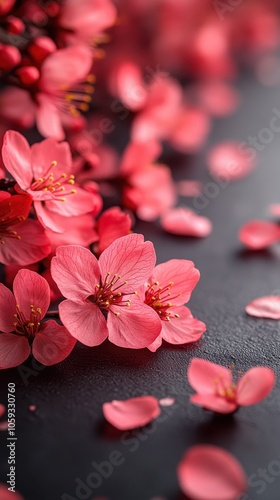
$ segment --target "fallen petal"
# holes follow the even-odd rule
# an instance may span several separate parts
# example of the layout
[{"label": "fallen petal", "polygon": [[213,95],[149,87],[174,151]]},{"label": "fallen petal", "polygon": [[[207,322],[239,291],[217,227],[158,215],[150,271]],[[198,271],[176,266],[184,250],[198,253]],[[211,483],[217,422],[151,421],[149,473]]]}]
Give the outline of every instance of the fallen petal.
[{"label": "fallen petal", "polygon": [[104,416],[109,423],[120,430],[128,430],[144,426],[152,421],[159,416],[161,412],[158,400],[151,396],[142,396],[133,398],[122,401],[116,400],[103,404],[103,412]]},{"label": "fallen petal", "polygon": [[176,208],[170,210],[164,214],[161,218],[161,225],[168,233],[185,236],[202,237],[206,237],[211,233],[212,229],[212,223],[208,218],[200,216],[196,214],[191,210],[187,208]]},{"label": "fallen petal", "polygon": [[231,141],[222,143],[215,146],[209,151],[207,160],[210,173],[217,178],[230,181],[240,179],[248,175],[252,171],[255,166],[255,162],[252,157],[248,156],[239,143]]},{"label": "fallen petal", "polygon": [[231,454],[220,448],[214,446],[204,445],[198,445],[187,451],[179,464],[177,471],[180,486],[182,490],[190,499],[197,500],[235,500],[239,495],[245,491],[247,482],[245,474],[240,464]]},{"label": "fallen petal", "polygon": [[250,302],[245,308],[247,314],[257,317],[273,319],[278,320],[280,319],[280,298],[279,294],[274,296],[264,296],[256,299]]},{"label": "fallen petal", "polygon": [[275,243],[279,240],[280,236],[280,230],[279,226],[275,223],[267,221],[254,220],[247,223],[240,229],[239,236],[240,241],[248,248],[252,250],[259,250],[264,249]]},{"label": "fallen petal", "polygon": [[163,398],[159,400],[159,404],[162,406],[166,407],[171,406],[175,403],[175,398],[167,397],[165,398]]}]

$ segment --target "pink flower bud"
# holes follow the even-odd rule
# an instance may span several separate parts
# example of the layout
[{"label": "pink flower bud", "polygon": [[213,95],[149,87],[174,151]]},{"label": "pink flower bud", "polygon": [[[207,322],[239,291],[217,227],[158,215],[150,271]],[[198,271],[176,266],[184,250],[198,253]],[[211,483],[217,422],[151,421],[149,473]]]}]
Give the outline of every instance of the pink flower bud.
[{"label": "pink flower bud", "polygon": [[22,84],[27,85],[31,85],[37,82],[40,77],[40,73],[38,69],[34,66],[26,66],[18,69],[16,73],[20,80]]},{"label": "pink flower bud", "polygon": [[18,49],[17,48],[10,45],[0,45],[0,69],[1,69],[5,71],[9,71],[11,70],[21,62],[21,55]]},{"label": "pink flower bud", "polygon": [[24,31],[25,27],[23,22],[20,18],[10,15],[12,16],[8,16],[7,21],[7,32],[10,34],[18,35],[22,33]]},{"label": "pink flower bud", "polygon": [[43,36],[36,39],[29,48],[29,52],[30,54],[36,62],[43,62],[46,57],[52,53],[56,51],[57,48],[55,44],[49,37]]}]

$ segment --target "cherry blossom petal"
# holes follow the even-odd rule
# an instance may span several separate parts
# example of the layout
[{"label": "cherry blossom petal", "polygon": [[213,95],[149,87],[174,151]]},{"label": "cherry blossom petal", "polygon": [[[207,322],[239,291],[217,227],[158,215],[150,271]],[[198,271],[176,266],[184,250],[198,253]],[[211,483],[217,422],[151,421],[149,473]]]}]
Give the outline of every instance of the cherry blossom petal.
[{"label": "cherry blossom petal", "polygon": [[71,335],[85,345],[90,346],[90,347],[100,345],[108,336],[108,330],[105,318],[99,308],[94,304],[88,301],[80,302],[74,302],[70,300],[64,300],[59,306],[59,314],[62,322],[69,331]]},{"label": "cherry blossom petal", "polygon": [[61,15],[59,21],[60,25],[77,33],[79,37],[84,38],[88,43],[88,40],[94,39],[95,35],[103,31],[109,27],[114,23],[117,14],[115,5],[109,0],[95,0],[94,5],[91,0],[80,0],[78,10],[77,7],[76,0],[67,0],[61,10]]},{"label": "cherry blossom petal", "polygon": [[19,264],[23,266],[32,264],[37,262],[48,256],[51,250],[49,241],[40,223],[32,219],[28,219],[23,222],[10,228],[15,229],[20,239],[14,238],[5,238],[5,244],[0,245],[0,262],[1,262],[7,265],[12,264]]},{"label": "cherry blossom petal", "polygon": [[240,179],[247,176],[252,171],[255,166],[255,162],[251,154],[249,156],[239,143],[231,142],[224,142],[213,147],[208,154],[208,160],[209,170],[212,175],[220,179],[224,179],[230,181]]},{"label": "cherry blossom petal", "polygon": [[36,107],[34,102],[31,97],[29,91],[25,90],[15,87],[5,87],[0,96],[0,113],[2,117],[12,123],[13,125],[25,128],[29,128],[33,126],[35,122],[35,111]]},{"label": "cherry blossom petal", "polygon": [[[161,322],[157,313],[150,307],[138,301],[133,301],[130,307],[121,307],[114,306],[110,308],[107,321],[109,333],[109,340],[116,345],[120,347],[139,349],[147,347],[154,342],[160,333],[161,329]],[[115,313],[119,314],[118,317]]]},{"label": "cherry blossom petal", "polygon": [[237,390],[237,401],[239,405],[245,406],[249,406],[258,403],[264,399],[269,395],[273,388],[276,380],[274,371],[266,367],[254,367],[246,372],[241,378],[238,383]]},{"label": "cherry blossom petal", "polygon": [[17,492],[9,491],[7,486],[3,484],[0,484],[0,496],[1,500],[23,500],[23,497]]},{"label": "cherry blossom petal", "polygon": [[129,234],[131,229],[132,222],[131,218],[128,214],[124,212],[118,207],[112,207],[104,212],[100,217],[97,223],[97,228],[99,235],[98,250],[100,254],[118,238]]},{"label": "cherry blossom petal", "polygon": [[225,116],[235,111],[238,106],[240,101],[240,97],[238,91],[227,83],[220,81],[208,81],[196,86],[196,91],[198,95],[199,100],[202,105],[211,115],[219,116]]},{"label": "cherry blossom petal", "polygon": [[63,140],[65,137],[65,133],[63,129],[61,118],[58,108],[55,105],[53,99],[49,96],[42,93],[38,93],[37,98],[38,106],[36,110],[36,121],[38,129],[42,136],[47,137],[52,137],[58,140]]},{"label": "cherry blossom petal", "polygon": [[15,320],[14,315],[16,311],[16,302],[13,293],[7,287],[0,283],[0,331],[7,333],[12,332],[14,329],[13,323]]},{"label": "cherry blossom petal", "polygon": [[[75,192],[66,197],[66,201],[62,202],[61,199],[48,200],[46,203],[47,209],[55,213],[53,215],[54,219],[57,213],[63,216],[68,216],[68,217],[80,215],[91,212],[97,212],[96,210],[97,206],[96,202],[96,198],[100,198],[98,196],[91,193],[75,185],[74,187]],[[98,202],[98,208],[101,206]]]},{"label": "cherry blossom petal", "polygon": [[189,382],[193,389],[199,393],[211,395],[215,394],[215,383],[214,383],[216,379],[223,379],[225,385],[229,387],[232,383],[232,374],[230,370],[224,367],[206,360],[205,359],[193,358],[190,364],[188,369],[187,376]]},{"label": "cherry blossom petal", "polygon": [[26,139],[19,133],[12,130],[10,130],[5,133],[3,141],[2,154],[4,164],[6,168],[22,189],[28,189],[32,181],[31,154],[29,145]]},{"label": "cherry blossom petal", "polygon": [[233,413],[237,409],[238,405],[234,402],[229,401],[225,398],[218,396],[207,394],[196,394],[190,397],[190,402],[194,404],[217,413],[228,414]]},{"label": "cherry blossom petal", "polygon": [[175,402],[175,398],[167,397],[165,398],[163,398],[159,400],[159,404],[162,406],[166,407],[173,406]]},{"label": "cherry blossom petal", "polygon": [[178,181],[176,185],[177,189],[177,193],[181,196],[190,197],[196,197],[200,195],[201,195],[203,187],[202,183],[198,181],[192,180],[180,180],[182,181]]},{"label": "cherry blossom petal", "polygon": [[103,412],[104,416],[109,423],[120,430],[129,430],[144,426],[151,422],[159,416],[161,412],[158,400],[152,396],[141,396],[122,401],[116,400],[103,404]]},{"label": "cherry blossom petal", "polygon": [[194,500],[234,500],[247,489],[247,482],[245,474],[239,462],[229,453],[217,447],[209,445],[199,445],[193,447],[186,452],[179,464],[177,470],[178,478],[182,491],[189,497]]},{"label": "cherry blossom petal", "polygon": [[159,347],[161,347],[162,343],[162,335],[160,334],[155,340],[155,341],[148,346],[148,349],[152,352],[156,352]]},{"label": "cherry blossom petal", "polygon": [[[4,422],[0,422],[0,431],[4,431],[8,430],[9,426],[8,421],[2,421]],[[0,491],[1,493],[1,488]],[[1,499],[2,500],[2,496]]]},{"label": "cherry blossom petal", "polygon": [[253,220],[243,225],[239,233],[239,238],[242,243],[248,248],[252,250],[259,250],[264,249],[277,242],[280,238],[280,227],[275,223],[269,221]]},{"label": "cherry blossom petal", "polygon": [[196,214],[191,210],[187,208],[176,208],[168,211],[161,217],[161,224],[164,230],[169,233],[183,236],[204,237],[208,236],[212,230],[212,224],[208,218],[200,216]]},{"label": "cherry blossom petal", "polygon": [[210,120],[208,115],[203,110],[186,108],[179,115],[175,126],[169,138],[171,145],[177,150],[188,153],[194,153],[202,146],[210,130]]},{"label": "cherry blossom petal", "polygon": [[144,142],[139,141],[131,142],[127,147],[123,155],[120,168],[120,172],[122,176],[132,175],[138,172],[142,173],[144,167],[152,164],[161,154],[162,148],[159,142],[155,140],[148,140]]},{"label": "cherry blossom petal", "polygon": [[18,366],[24,362],[28,358],[30,354],[30,347],[27,339],[11,333],[0,333],[0,369],[5,369],[14,367]]},{"label": "cherry blossom petal", "polygon": [[94,293],[95,289],[95,285],[99,283],[100,276],[100,272],[97,259],[89,250],[77,245],[68,245],[57,248],[56,255],[52,260],[51,265],[51,273],[53,278],[61,292],[66,298],[73,299],[83,300]]},{"label": "cherry blossom petal", "polygon": [[151,278],[149,278],[149,282],[152,286],[157,281],[159,282],[159,286],[162,287],[168,286],[171,282],[170,289],[170,302],[174,305],[182,305],[189,301],[192,292],[200,279],[200,272],[194,267],[194,263],[190,260],[178,259],[172,259],[168,261],[158,265],[153,270]]},{"label": "cherry blossom petal", "polygon": [[279,218],[280,216],[280,204],[274,204],[269,207],[269,209],[270,213],[274,216]]},{"label": "cherry blossom petal", "polygon": [[140,67],[136,64],[128,60],[126,61],[122,61],[114,70],[109,83],[111,88],[111,92],[116,96],[119,97],[123,104],[129,109],[136,111],[142,108],[145,104],[147,96],[147,92]]},{"label": "cherry blossom petal", "polygon": [[46,229],[55,232],[59,233],[63,233],[65,226],[64,222],[63,222],[65,218],[61,219],[58,213],[55,213],[49,210],[45,203],[40,201],[34,201],[34,208],[38,219],[41,225]]},{"label": "cherry blossom petal", "polygon": [[50,366],[59,363],[69,356],[77,341],[69,333],[66,328],[60,325],[55,320],[49,320],[42,325],[39,333],[37,333],[33,342],[32,349],[33,356],[41,363],[46,366]]},{"label": "cherry blossom petal", "polygon": [[50,304],[50,288],[48,282],[36,272],[26,269],[22,269],[17,274],[14,280],[13,287],[14,294],[16,302],[26,318],[30,318],[31,308],[31,304],[35,309],[39,308],[41,310],[40,315],[41,319],[45,316]]},{"label": "cherry blossom petal", "polygon": [[[31,152],[33,175],[36,180],[46,175],[46,172],[52,171],[56,177],[63,173],[71,173],[72,165],[72,157],[69,144],[65,142],[58,143],[55,139],[51,138],[42,141],[31,146]],[[51,168],[53,161],[57,162],[57,164]]]},{"label": "cherry blossom petal", "polygon": [[[206,325],[202,322],[192,316],[191,311],[186,307],[172,307],[172,313],[170,321],[162,321],[162,338],[167,342],[171,344],[177,345],[190,343],[199,340],[204,332],[206,331]],[[179,317],[173,317],[177,313]]]},{"label": "cherry blossom petal", "polygon": [[280,296],[275,295],[273,296],[264,296],[256,299],[250,302],[245,308],[246,311],[249,315],[262,318],[266,318],[278,320],[280,319]]},{"label": "cherry blossom petal", "polygon": [[6,411],[6,407],[2,404],[0,404],[0,418],[4,415]]},{"label": "cherry blossom petal", "polygon": [[132,234],[117,239],[102,253],[99,259],[99,264],[102,276],[104,279],[109,271],[112,276],[115,274],[120,276],[121,292],[126,293],[137,291],[137,287],[144,283],[151,274],[155,264],[156,256],[153,244],[149,241],[145,242],[143,235],[137,234]]}]

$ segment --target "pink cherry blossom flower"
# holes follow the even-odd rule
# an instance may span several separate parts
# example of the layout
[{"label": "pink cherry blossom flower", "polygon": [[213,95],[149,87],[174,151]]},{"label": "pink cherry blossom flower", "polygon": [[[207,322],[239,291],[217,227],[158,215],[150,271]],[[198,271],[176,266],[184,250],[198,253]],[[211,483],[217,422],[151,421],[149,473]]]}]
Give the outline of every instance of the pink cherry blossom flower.
[{"label": "pink cherry blossom flower", "polygon": [[251,250],[260,250],[265,249],[269,247],[279,241],[280,237],[280,226],[274,222],[258,220],[254,220],[247,223],[242,226],[239,232],[239,239],[245,246]]},{"label": "pink cherry blossom flower", "polygon": [[192,316],[191,311],[183,305],[189,301],[191,294],[199,279],[200,275],[199,271],[195,268],[192,261],[176,259],[172,259],[155,267],[151,276],[148,280],[146,284],[141,287],[138,292],[139,299],[152,308],[158,315],[161,321],[162,328],[159,337],[148,347],[152,351],[156,351],[161,344],[163,340],[171,344],[184,344],[196,341],[202,336],[206,329],[205,324]]},{"label": "pink cherry blossom flower", "polygon": [[49,286],[46,280],[35,272],[25,269],[21,269],[18,273],[14,281],[13,288],[13,293],[6,287],[0,283],[0,370],[17,366],[24,362],[29,356],[31,352],[38,362],[48,366],[58,363],[66,358],[72,350],[76,342],[68,332],[65,327],[58,324],[52,319],[42,323],[50,303],[50,291]]},{"label": "pink cherry blossom flower", "polygon": [[248,175],[253,169],[256,163],[254,158],[243,149],[239,143],[232,141],[224,142],[213,147],[208,154],[208,160],[209,170],[212,175],[218,178],[230,181],[238,180]]},{"label": "pink cherry blossom flower", "polygon": [[50,252],[50,246],[49,241],[41,225],[36,221],[30,219],[26,219],[29,213],[32,199],[28,194],[11,195],[10,193],[4,191],[0,191],[0,262],[7,265],[12,264],[28,265],[38,261],[46,257]]},{"label": "pink cherry blossom flower", "polygon": [[233,379],[231,370],[203,359],[194,358],[191,362],[187,374],[188,380],[193,389],[198,392],[190,398],[191,402],[206,409],[225,414],[234,412],[241,406],[250,406],[258,403],[267,397],[274,387],[275,381],[275,374],[270,368],[264,367],[254,367],[249,370],[235,383]]},{"label": "pink cherry blossom flower", "polygon": [[165,231],[169,233],[181,236],[202,237],[200,238],[207,237],[211,233],[212,229],[212,223],[208,218],[198,215],[190,209],[185,207],[178,207],[167,211],[162,215],[161,220],[161,225]]},{"label": "pink cherry blossom flower", "polygon": [[104,416],[109,423],[120,430],[129,430],[144,426],[146,425],[159,416],[161,412],[159,402],[154,396],[142,396],[138,397],[132,398],[123,401],[117,400],[103,404],[103,412]]},{"label": "pink cherry blossom flower", "polygon": [[53,139],[47,139],[30,147],[25,138],[17,132],[9,131],[5,134],[2,152],[3,160],[7,169],[17,182],[21,189],[29,193],[33,200],[36,213],[39,220],[45,227],[58,232],[64,231],[64,223],[59,223],[57,214],[67,217],[82,215],[90,212],[94,215],[100,206],[100,198],[98,194],[92,195],[75,184],[75,177],[72,173],[72,159],[69,145],[65,142],[59,143]]},{"label": "pink cherry blossom flower", "polygon": [[236,500],[247,488],[247,480],[243,469],[239,462],[229,453],[222,449],[215,446],[207,445],[198,445],[191,448],[185,453],[180,462],[177,469],[177,473],[180,486],[185,495],[191,500]]},{"label": "pink cherry blossom flower", "polygon": [[95,253],[100,254],[118,238],[127,235],[131,232],[132,221],[130,216],[126,213],[122,211],[119,207],[112,207],[112,208],[105,210],[99,218],[96,224],[96,228],[98,241],[94,246]]},{"label": "pink cherry blossom flower", "polygon": [[280,295],[273,295],[271,296],[265,296],[255,299],[248,304],[245,309],[248,315],[256,317],[265,318],[280,320]]},{"label": "pink cherry blossom flower", "polygon": [[98,261],[90,251],[82,247],[72,245],[59,247],[51,265],[51,273],[61,292],[67,299],[60,304],[59,311],[62,322],[76,339],[89,346],[95,346],[100,344],[108,337],[111,342],[121,347],[136,348],[146,347],[152,343],[160,333],[161,325],[158,316],[153,309],[134,298],[135,292],[145,281],[151,273],[155,263],[155,251],[151,242],[144,242],[143,236],[139,234],[133,234],[116,239],[101,255]]}]

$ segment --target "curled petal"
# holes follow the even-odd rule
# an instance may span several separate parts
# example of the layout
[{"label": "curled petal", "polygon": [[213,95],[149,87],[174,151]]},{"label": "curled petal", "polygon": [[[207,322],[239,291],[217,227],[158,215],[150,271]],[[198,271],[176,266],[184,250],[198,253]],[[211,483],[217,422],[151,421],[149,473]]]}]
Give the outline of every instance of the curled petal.
[{"label": "curled petal", "polygon": [[18,366],[24,362],[28,358],[30,354],[30,347],[28,342],[26,338],[15,335],[11,333],[0,333],[0,369],[4,369],[11,368]]},{"label": "curled petal", "polygon": [[208,445],[199,445],[193,447],[185,453],[177,469],[178,478],[182,491],[190,498],[196,500],[234,500],[247,489],[247,480],[243,469],[240,464],[231,454],[220,448]]},{"label": "curled petal", "polygon": [[150,307],[143,303],[134,301],[131,305],[131,307],[122,307],[112,306],[108,314],[108,320],[109,340],[116,345],[121,347],[139,349],[150,346],[160,334],[161,328],[161,321],[157,313]]},{"label": "curled petal", "polygon": [[102,313],[96,305],[88,301],[74,302],[70,300],[64,300],[59,306],[59,312],[61,320],[73,337],[85,345],[90,346],[90,347],[99,345],[108,337],[108,331],[106,321]]},{"label": "curled petal", "polygon": [[237,404],[244,406],[249,406],[258,403],[267,397],[272,390],[275,384],[275,375],[274,371],[266,367],[254,367],[246,372],[241,378],[238,383],[237,390]]},{"label": "curled petal", "polygon": [[277,242],[280,238],[280,227],[275,223],[267,221],[253,220],[243,225],[239,233],[239,238],[242,243],[248,248],[252,250],[259,250],[264,249]]},{"label": "curled petal", "polygon": [[32,347],[33,356],[41,363],[46,366],[50,366],[59,363],[69,356],[75,345],[76,341],[70,334],[65,327],[61,326],[53,320],[49,320],[43,324],[39,333],[35,337]]},{"label": "curled petal", "polygon": [[229,181],[241,179],[249,174],[255,165],[254,158],[250,155],[246,154],[246,150],[243,150],[240,144],[233,142],[226,142],[217,145],[211,149],[208,155],[208,161],[210,173],[217,178]]},{"label": "curled petal", "polygon": [[159,416],[161,412],[159,402],[157,399],[151,396],[142,396],[122,401],[114,400],[114,401],[103,404],[103,412],[104,416],[109,423],[120,430],[129,430],[144,426],[152,421]]},{"label": "curled petal", "polygon": [[230,370],[224,367],[206,360],[205,359],[193,358],[190,364],[188,369],[187,376],[189,382],[193,389],[199,393],[213,395],[215,392],[215,380],[220,379],[224,380],[225,386],[230,386],[232,383],[232,375]]},{"label": "curled petal", "polygon": [[176,208],[170,210],[163,215],[161,219],[161,224],[163,228],[169,233],[183,236],[204,237],[208,236],[212,230],[212,225],[209,219],[205,217],[200,216],[196,214],[191,210],[187,208]]},{"label": "curled petal", "polygon": [[247,313],[252,316],[264,318],[279,320],[280,318],[280,296],[275,295],[273,296],[264,296],[256,299],[252,301],[247,305],[245,309]]}]

